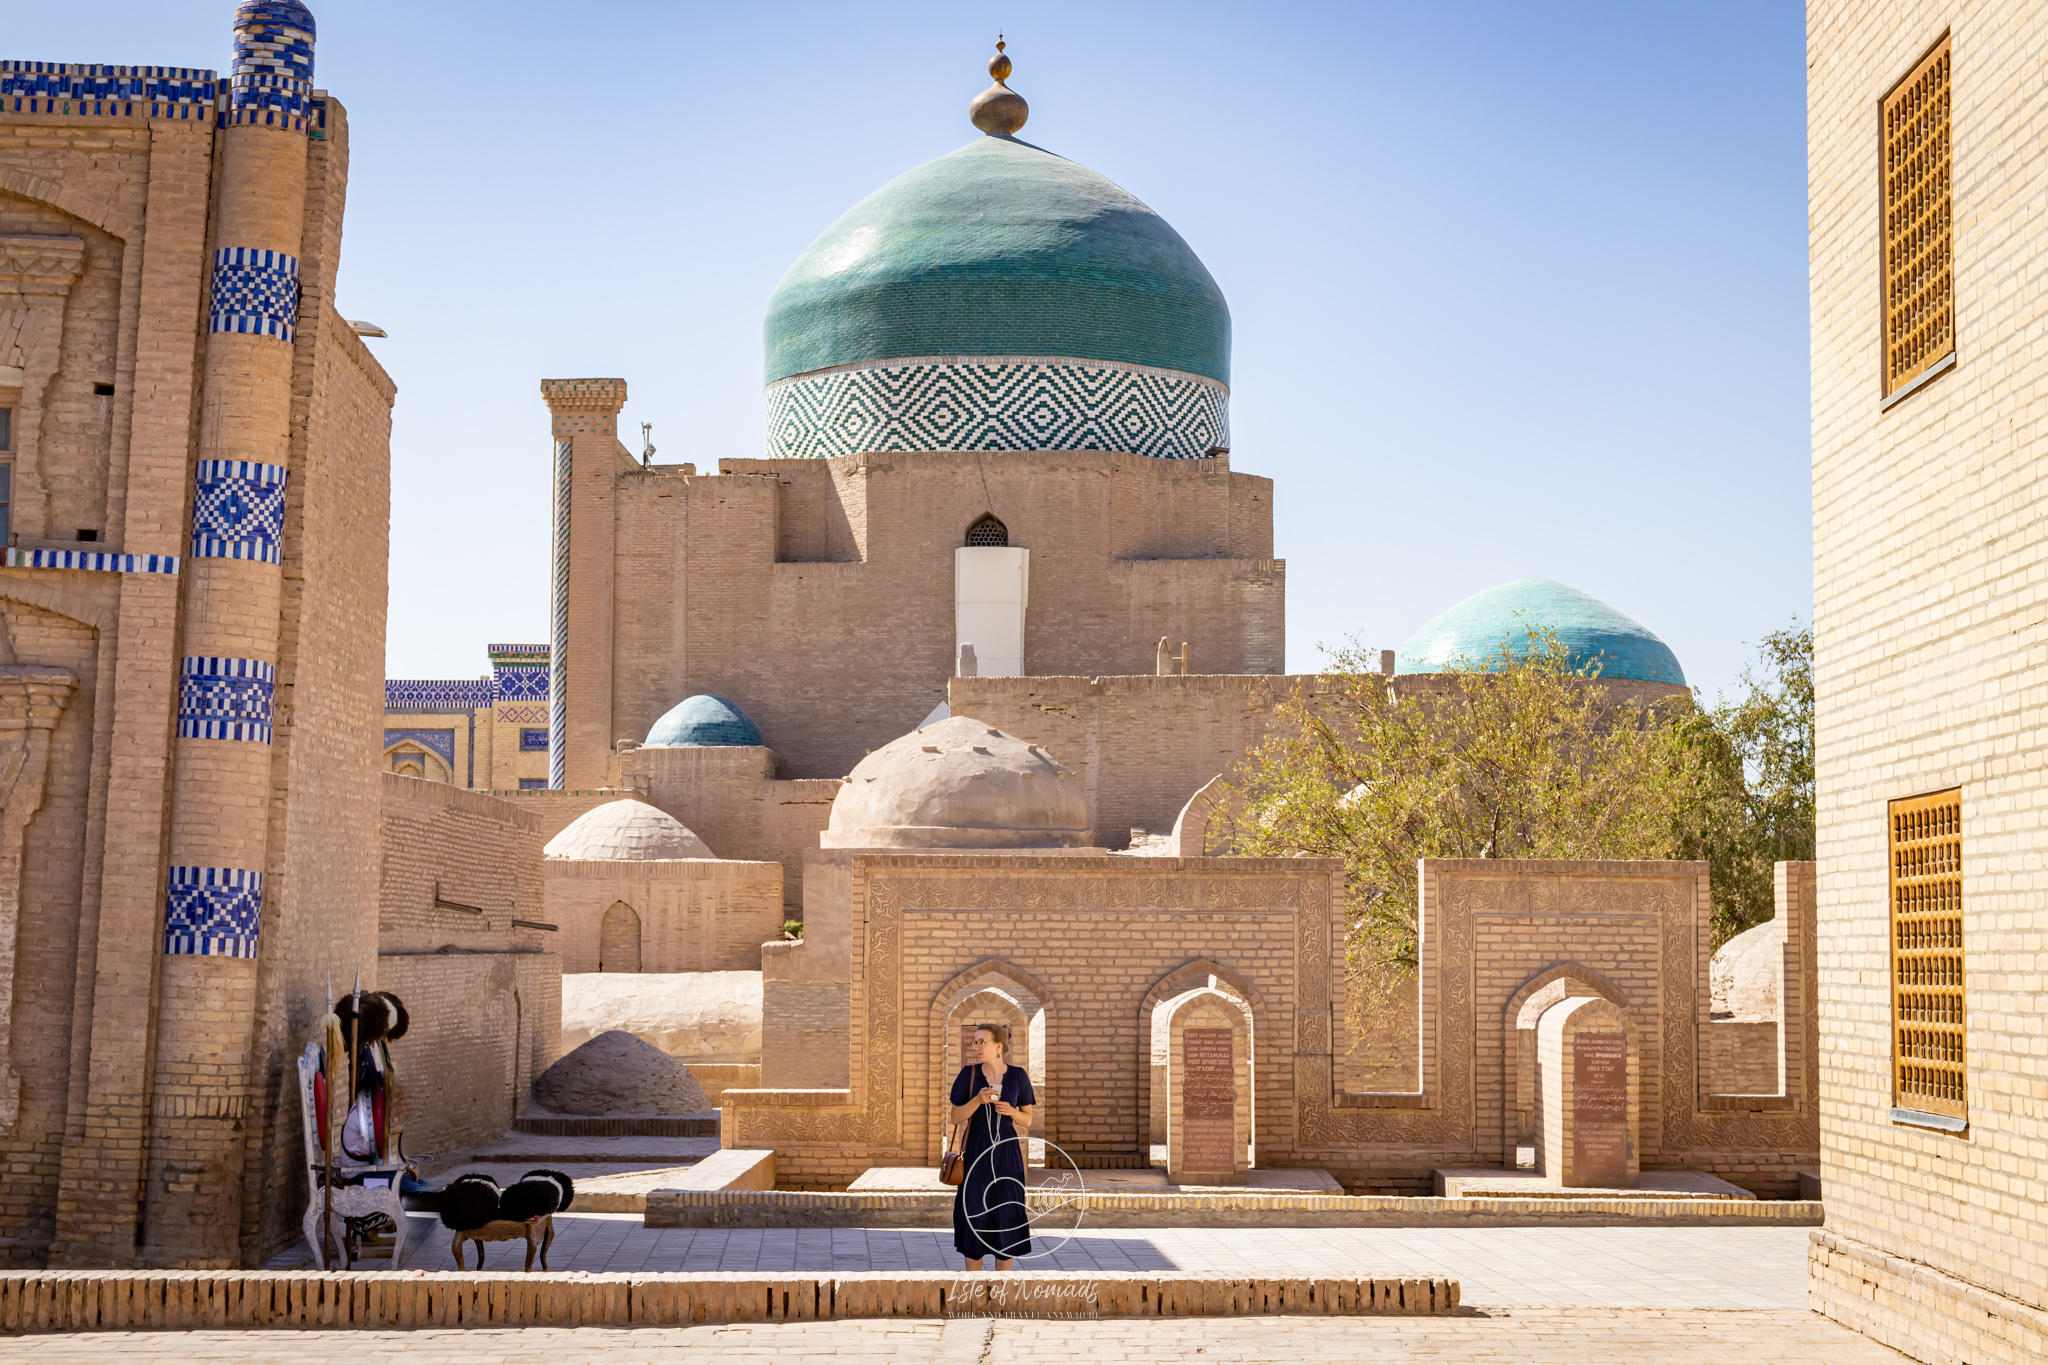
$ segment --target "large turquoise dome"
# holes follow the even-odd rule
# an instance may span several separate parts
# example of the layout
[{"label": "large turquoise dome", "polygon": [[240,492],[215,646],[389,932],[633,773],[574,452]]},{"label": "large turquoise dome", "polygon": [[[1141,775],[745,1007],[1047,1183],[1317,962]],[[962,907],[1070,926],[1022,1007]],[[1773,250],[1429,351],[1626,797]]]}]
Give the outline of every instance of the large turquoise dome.
[{"label": "large turquoise dome", "polygon": [[1152,209],[1096,172],[1014,137],[990,135],[903,174],[858,203],[815,240],[786,272],[770,300],[765,328],[771,456],[839,455],[868,450],[1121,450],[1147,455],[1201,457],[1227,447],[1230,314],[1218,285],[1185,240]]},{"label": "large turquoise dome", "polygon": [[772,296],[766,322],[767,380],[872,360],[935,356],[1043,356],[1118,361],[1229,381],[1230,317],[1222,293],[1196,254],[1167,222],[1138,199],[1089,168],[1012,137],[987,136],[905,173],[860,201],[821,234],[791,265]]},{"label": "large turquoise dome", "polygon": [[1397,653],[1397,673],[1435,673],[1458,661],[1477,667],[1497,658],[1504,644],[1516,658],[1527,654],[1530,631],[1549,628],[1569,651],[1575,667],[1598,661],[1600,676],[1682,686],[1686,681],[1676,656],[1657,636],[1633,619],[1579,590],[1545,577],[1519,579],[1478,593],[1440,613],[1411,635]]}]

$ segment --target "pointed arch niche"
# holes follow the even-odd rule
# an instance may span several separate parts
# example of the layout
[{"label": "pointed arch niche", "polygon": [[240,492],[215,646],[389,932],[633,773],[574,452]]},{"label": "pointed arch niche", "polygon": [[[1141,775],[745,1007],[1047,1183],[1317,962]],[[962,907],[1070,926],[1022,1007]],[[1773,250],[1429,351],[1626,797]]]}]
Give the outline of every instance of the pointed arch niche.
[{"label": "pointed arch niche", "polygon": [[1201,958],[1185,962],[1157,980],[1138,1007],[1136,1034],[1139,1044],[1134,1092],[1141,1097],[1135,1139],[1138,1152],[1148,1154],[1165,1143],[1168,1030],[1173,1007],[1197,992],[1214,992],[1244,1014],[1252,1064],[1250,1128],[1256,1143],[1260,1036],[1259,1021],[1265,1012],[1264,1001],[1245,976],[1213,959]]},{"label": "pointed arch niche", "polygon": [[[1055,1003],[1039,979],[1007,962],[989,959],[956,976],[938,991],[931,1006],[929,1074],[931,1079],[924,1144],[929,1162],[938,1161],[952,1083],[961,1067],[961,1032],[979,1023],[1004,1023],[1012,1029],[1011,1063],[1025,1067],[1037,1094],[1033,1138],[1056,1140],[1054,1092],[1057,1079],[1044,1073],[1043,1059],[1051,1057],[1057,1022]],[[1041,1155],[1029,1164],[1044,1164]]]}]

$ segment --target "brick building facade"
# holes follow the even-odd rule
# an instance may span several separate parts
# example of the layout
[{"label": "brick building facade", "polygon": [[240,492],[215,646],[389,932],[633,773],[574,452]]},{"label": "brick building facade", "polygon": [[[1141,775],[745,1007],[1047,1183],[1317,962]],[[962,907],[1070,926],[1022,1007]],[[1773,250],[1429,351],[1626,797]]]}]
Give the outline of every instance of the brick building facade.
[{"label": "brick building facade", "polygon": [[2048,58],[2048,17],[2039,8],[1954,0],[1814,1],[1808,9],[1813,445],[1823,1181],[1828,1225],[1813,1236],[1813,1306],[1921,1360],[2021,1361],[2048,1358],[2048,1235],[2041,1044],[2044,826],[2043,736],[2034,711],[2044,653],[2042,591],[2048,536],[2040,478],[2048,381],[2039,360],[2048,241],[2039,214],[2048,119],[2037,78]]}]

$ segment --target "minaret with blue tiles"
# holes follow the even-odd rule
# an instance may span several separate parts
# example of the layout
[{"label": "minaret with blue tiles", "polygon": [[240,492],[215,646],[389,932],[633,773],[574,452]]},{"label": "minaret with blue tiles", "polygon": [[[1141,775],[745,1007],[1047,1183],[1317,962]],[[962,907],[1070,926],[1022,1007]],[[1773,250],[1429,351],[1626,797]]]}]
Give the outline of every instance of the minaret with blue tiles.
[{"label": "minaret with blue tiles", "polygon": [[266,853],[272,804],[272,732],[282,586],[280,559],[286,495],[300,255],[305,214],[315,21],[298,0],[250,0],[236,12],[234,64],[218,114],[217,223],[211,254],[198,457],[192,485],[167,879],[142,1259],[145,1264],[233,1265],[239,1250],[245,1136],[251,1129],[257,973],[266,895]]}]

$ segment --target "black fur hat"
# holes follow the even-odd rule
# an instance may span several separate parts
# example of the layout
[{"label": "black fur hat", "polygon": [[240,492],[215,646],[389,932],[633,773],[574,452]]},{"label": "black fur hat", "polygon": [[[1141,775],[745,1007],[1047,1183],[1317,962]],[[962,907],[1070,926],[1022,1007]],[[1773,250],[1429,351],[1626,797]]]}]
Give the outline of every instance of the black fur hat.
[{"label": "black fur hat", "polygon": [[395,1042],[403,1038],[409,1029],[409,1015],[404,1005],[396,995],[385,991],[379,991],[372,994],[387,1004],[390,1010],[391,1023],[385,1036],[387,1041]]},{"label": "black fur hat", "polygon": [[560,1191],[560,1198],[554,1212],[566,1212],[573,1204],[574,1188],[572,1179],[561,1171],[543,1168],[537,1168],[526,1173],[522,1180],[545,1178],[556,1183]]},{"label": "black fur hat", "polygon": [[440,1200],[440,1219],[445,1226],[455,1231],[473,1230],[501,1217],[501,1193],[495,1181],[486,1174],[472,1173],[458,1177],[447,1186]]},{"label": "black fur hat", "polygon": [[359,1006],[357,995],[352,992],[336,1003],[335,1012],[342,1024],[343,1037],[347,1039],[352,1021],[359,1029],[357,1041],[365,1046],[386,1038],[399,1017],[393,999],[384,993],[376,992],[361,994]]},{"label": "black fur hat", "polygon": [[565,1190],[569,1183],[568,1178],[557,1172],[535,1171],[505,1189],[502,1197],[499,1217],[509,1221],[528,1221],[559,1211],[563,1206]]}]

